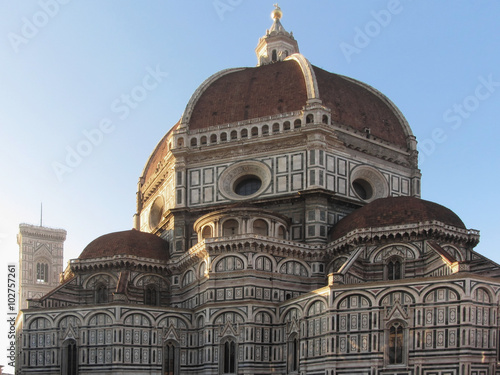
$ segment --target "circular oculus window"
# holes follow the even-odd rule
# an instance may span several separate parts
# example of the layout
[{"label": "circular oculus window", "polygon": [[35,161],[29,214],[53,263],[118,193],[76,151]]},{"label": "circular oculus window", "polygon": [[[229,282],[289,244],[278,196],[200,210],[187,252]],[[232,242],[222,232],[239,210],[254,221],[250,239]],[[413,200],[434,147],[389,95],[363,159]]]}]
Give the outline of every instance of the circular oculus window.
[{"label": "circular oculus window", "polygon": [[388,183],[384,177],[379,171],[372,167],[362,165],[355,168],[351,173],[351,187],[357,197],[364,201],[370,202],[378,198],[387,197],[389,193]]},{"label": "circular oculus window", "polygon": [[271,181],[271,173],[269,167],[263,163],[255,161],[247,161],[234,164],[226,169],[220,176],[219,181],[219,188],[222,195],[231,200],[243,200],[253,198],[264,192],[268,187]]},{"label": "circular oculus window", "polygon": [[164,205],[163,198],[159,196],[154,201],[151,207],[149,218],[149,224],[151,229],[154,229],[161,222],[164,209]]}]

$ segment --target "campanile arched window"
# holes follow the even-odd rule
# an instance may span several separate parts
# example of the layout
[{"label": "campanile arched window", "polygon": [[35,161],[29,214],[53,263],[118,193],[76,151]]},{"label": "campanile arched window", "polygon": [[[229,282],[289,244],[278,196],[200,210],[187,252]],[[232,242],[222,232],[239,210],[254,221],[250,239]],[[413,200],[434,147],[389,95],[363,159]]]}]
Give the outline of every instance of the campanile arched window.
[{"label": "campanile arched window", "polygon": [[49,281],[48,278],[48,264],[46,263],[40,262],[38,263],[37,264],[37,282],[40,283],[46,283]]}]

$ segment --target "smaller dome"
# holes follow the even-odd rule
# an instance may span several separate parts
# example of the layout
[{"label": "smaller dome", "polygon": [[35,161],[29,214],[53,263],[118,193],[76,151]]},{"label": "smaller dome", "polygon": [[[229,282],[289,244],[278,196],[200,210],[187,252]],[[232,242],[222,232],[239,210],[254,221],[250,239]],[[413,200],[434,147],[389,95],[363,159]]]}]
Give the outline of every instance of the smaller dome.
[{"label": "smaller dome", "polygon": [[168,242],[151,233],[146,233],[133,229],[125,231],[109,233],[97,238],[88,244],[79,256],[79,260],[109,257],[113,257],[118,255],[125,256],[133,256],[158,260],[163,261],[168,261],[169,255]]},{"label": "smaller dome", "polygon": [[336,240],[356,229],[362,229],[382,227],[395,225],[414,224],[429,221],[437,221],[462,229],[466,229],[465,225],[459,217],[451,210],[439,204],[413,197],[390,197],[378,199],[353,212],[341,220],[333,227],[332,240]]}]

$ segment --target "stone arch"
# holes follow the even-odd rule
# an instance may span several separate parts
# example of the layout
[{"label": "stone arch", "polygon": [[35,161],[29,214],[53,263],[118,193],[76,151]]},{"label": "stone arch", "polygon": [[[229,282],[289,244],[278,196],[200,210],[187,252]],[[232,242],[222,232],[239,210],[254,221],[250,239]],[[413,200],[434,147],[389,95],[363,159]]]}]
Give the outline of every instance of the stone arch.
[{"label": "stone arch", "polygon": [[[242,270],[247,268],[247,259],[240,254],[232,253],[220,255],[212,261],[212,272],[226,272],[233,271]],[[224,262],[225,264],[220,263]]]},{"label": "stone arch", "polygon": [[[352,307],[367,308],[373,307],[376,303],[373,295],[369,293],[362,291],[354,291],[350,292],[344,293],[339,296],[335,300],[332,307],[339,310],[344,309],[351,309]],[[352,298],[357,298],[356,306],[351,306],[354,304]]]},{"label": "stone arch", "polygon": [[234,324],[238,323],[242,323],[246,321],[247,316],[244,316],[242,312],[236,309],[227,309],[225,310],[217,313],[212,317],[210,319],[210,323],[213,324],[225,324],[229,321]]},{"label": "stone arch", "polygon": [[[326,312],[328,308],[328,303],[325,297],[316,297],[307,303],[304,309],[305,312],[307,317],[320,315],[326,313]],[[316,309],[318,306],[322,306],[319,312],[315,311],[312,311],[312,309]],[[314,315],[311,315],[311,311],[312,313]]]},{"label": "stone arch", "polygon": [[[277,269],[277,265],[276,261],[273,257],[266,255],[262,254],[258,254],[254,259],[254,269],[259,270],[273,272]],[[271,266],[269,267],[267,266],[267,262]]]},{"label": "stone arch", "polygon": [[184,287],[190,284],[196,280],[196,275],[193,269],[188,269],[182,274],[181,281],[181,287]]},{"label": "stone arch", "polygon": [[419,250],[415,247],[408,244],[398,243],[390,243],[374,249],[369,255],[369,259],[371,263],[383,263],[389,258],[395,256],[399,256],[403,261],[410,260],[415,260],[419,258]]},{"label": "stone arch", "polygon": [[156,322],[155,322],[157,327],[162,327],[169,328],[172,323],[176,329],[186,329],[191,328],[191,323],[183,316],[179,314],[166,313],[161,315],[160,315],[156,318]]},{"label": "stone arch", "polygon": [[458,300],[462,300],[465,295],[465,294],[464,290],[457,285],[456,284],[448,283],[440,282],[442,283],[438,283],[426,286],[425,288],[420,291],[420,298],[416,301],[420,303],[421,303],[425,301],[425,299],[429,293],[433,292],[434,290],[443,288],[453,290],[458,296]]},{"label": "stone arch", "polygon": [[256,319],[257,315],[260,314],[266,314],[268,315],[270,319],[269,323],[264,322],[260,322],[260,323],[271,324],[275,323],[277,320],[276,314],[274,312],[264,308],[259,308],[253,312],[253,316],[252,317],[254,322],[258,323],[258,321]]},{"label": "stone arch", "polygon": [[[311,273],[311,270],[307,263],[301,261],[297,259],[285,259],[277,265],[277,269],[279,273],[294,275],[298,276],[309,277]],[[285,270],[282,266],[286,266]],[[293,270],[291,269],[292,265],[294,268]]]},{"label": "stone arch", "polygon": [[108,285],[108,287],[114,287],[118,281],[118,278],[114,274],[106,272],[97,272],[99,273],[92,274],[88,279],[84,281],[83,285],[82,285],[84,289],[87,289],[91,281],[94,281],[94,279],[99,277],[102,276],[110,277],[114,282],[114,284],[112,285]]},{"label": "stone arch", "polygon": [[268,236],[270,235],[270,231],[271,225],[269,221],[264,218],[254,218],[251,222],[250,224],[252,229],[252,233],[260,235]]},{"label": "stone arch", "polygon": [[[93,319],[98,317],[101,315],[105,316],[107,319],[108,320],[112,321],[110,322],[112,323],[115,319],[114,315],[107,311],[100,310],[93,313],[86,317],[85,316],[84,325],[89,326],[90,326],[91,322]],[[108,324],[108,322],[104,322],[103,326],[107,324]],[[100,324],[96,324],[99,326],[100,326]]]},{"label": "stone arch", "polygon": [[[124,324],[129,324],[135,327],[136,326],[142,326],[151,327],[153,326],[154,318],[152,315],[144,311],[139,312],[137,311],[129,311],[122,316],[122,320]],[[141,317],[143,321],[144,320],[145,320],[147,324],[141,324],[144,322],[139,323],[137,320],[138,317]],[[131,318],[133,321],[129,323],[127,322],[129,319],[129,322]]]},{"label": "stone arch", "polygon": [[[220,226],[221,224],[222,232],[222,236],[229,236],[241,234],[242,230],[242,223],[240,219],[236,217],[228,217],[221,221]],[[234,225],[233,222],[237,224],[238,225]]]},{"label": "stone arch", "polygon": [[[83,318],[73,313],[68,313],[70,314],[64,314],[57,317],[54,322],[54,326],[60,328],[68,328],[64,325],[62,325],[64,320],[70,320],[66,322],[69,326],[70,323],[72,326],[81,326],[83,322]],[[74,325],[72,321],[71,323],[71,318],[74,318]]]},{"label": "stone arch", "polygon": [[30,328],[27,329],[38,329],[36,330],[43,329],[50,329],[54,327],[53,322],[51,319],[50,321],[48,317],[43,317],[36,315],[34,317],[26,322],[26,326]]},{"label": "stone arch", "polygon": [[415,304],[417,300],[418,296],[417,292],[411,288],[405,287],[399,287],[396,289],[391,289],[386,291],[376,298],[376,303],[380,306],[392,305],[397,299],[402,305]]},{"label": "stone arch", "polygon": [[304,311],[301,306],[297,305],[291,305],[282,312],[279,318],[280,323],[285,323],[287,322],[286,318],[292,318],[295,316],[297,320],[301,319],[304,315]]}]

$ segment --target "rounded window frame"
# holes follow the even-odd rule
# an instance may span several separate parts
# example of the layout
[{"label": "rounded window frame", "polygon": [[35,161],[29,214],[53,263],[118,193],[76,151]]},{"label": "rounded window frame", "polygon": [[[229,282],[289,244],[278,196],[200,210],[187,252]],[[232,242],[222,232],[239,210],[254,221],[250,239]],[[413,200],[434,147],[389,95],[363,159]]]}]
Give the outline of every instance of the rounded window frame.
[{"label": "rounded window frame", "polygon": [[[231,165],[220,175],[219,182],[219,192],[226,198],[232,200],[240,201],[252,199],[259,196],[267,190],[272,180],[272,174],[270,168],[264,163],[257,161],[244,161]],[[261,182],[260,188],[252,194],[246,195],[238,195],[235,190],[237,184],[246,179],[247,178],[258,178]]]},{"label": "rounded window frame", "polygon": [[[375,200],[375,199],[387,197],[389,194],[389,190],[388,183],[384,176],[375,168],[365,165],[359,165],[352,170],[350,176],[350,187],[355,197],[365,202],[370,202]],[[360,196],[354,187],[354,183],[360,184],[365,190],[368,185],[371,190],[366,192],[371,196],[363,198],[361,195]]]}]

